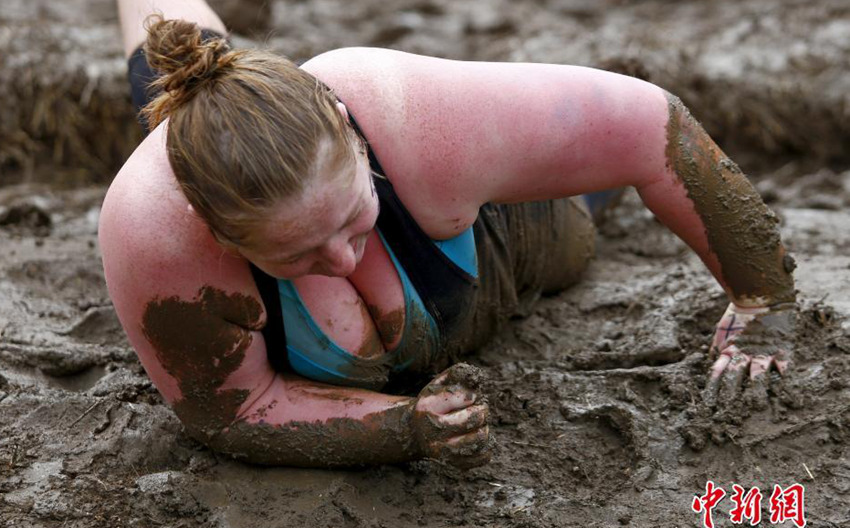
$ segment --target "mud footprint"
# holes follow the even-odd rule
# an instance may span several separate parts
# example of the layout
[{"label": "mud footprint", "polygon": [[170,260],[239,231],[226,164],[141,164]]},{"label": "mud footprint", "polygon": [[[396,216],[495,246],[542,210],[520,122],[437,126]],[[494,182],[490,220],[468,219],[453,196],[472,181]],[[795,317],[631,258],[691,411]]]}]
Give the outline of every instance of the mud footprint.
[{"label": "mud footprint", "polygon": [[585,475],[588,485],[597,490],[616,493],[625,485],[634,483],[647,479],[652,470],[648,464],[647,429],[637,413],[620,404],[610,403],[589,407],[583,407],[566,403],[561,406],[561,413],[568,421],[569,427],[562,436],[566,439],[563,449],[577,464],[577,469]]}]

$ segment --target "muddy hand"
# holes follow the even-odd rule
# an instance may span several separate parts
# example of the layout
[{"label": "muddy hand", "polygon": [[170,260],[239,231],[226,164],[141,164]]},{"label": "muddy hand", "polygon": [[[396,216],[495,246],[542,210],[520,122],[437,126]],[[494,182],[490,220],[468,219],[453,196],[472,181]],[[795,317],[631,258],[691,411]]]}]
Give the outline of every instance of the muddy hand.
[{"label": "muddy hand", "polygon": [[489,407],[477,390],[480,379],[480,370],[465,364],[458,364],[448,369],[439,375],[420,392],[415,405],[413,421],[417,442],[425,457],[439,459],[461,468],[469,468],[488,463],[491,454],[488,423]]},{"label": "muddy hand", "polygon": [[704,397],[707,404],[724,407],[741,396],[745,390],[746,401],[758,410],[766,408],[768,400],[768,381],[770,371],[775,368],[783,376],[790,366],[792,350],[791,342],[796,314],[796,305],[788,304],[757,308],[742,308],[731,303],[719,322],[710,350],[710,356],[713,361]]}]

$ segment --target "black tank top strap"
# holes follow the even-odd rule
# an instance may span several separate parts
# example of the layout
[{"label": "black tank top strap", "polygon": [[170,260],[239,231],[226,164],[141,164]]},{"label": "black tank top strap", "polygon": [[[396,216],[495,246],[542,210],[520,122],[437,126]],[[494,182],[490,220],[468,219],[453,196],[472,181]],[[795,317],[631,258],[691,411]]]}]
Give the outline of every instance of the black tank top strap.
[{"label": "black tank top strap", "polygon": [[278,372],[291,371],[286,345],[286,334],[283,320],[281,303],[277,279],[267,274],[251,263],[250,266],[251,272],[266,310],[267,322],[261,332],[265,341],[268,359],[274,370]]},{"label": "black tank top strap", "polygon": [[447,256],[421,228],[398,197],[391,183],[353,115],[349,114],[351,125],[366,143],[371,169],[378,176],[373,178],[380,203],[380,209],[377,225],[431,315],[438,324],[441,339],[445,340],[465,318],[472,306],[473,291],[477,286],[477,280],[461,268]]}]

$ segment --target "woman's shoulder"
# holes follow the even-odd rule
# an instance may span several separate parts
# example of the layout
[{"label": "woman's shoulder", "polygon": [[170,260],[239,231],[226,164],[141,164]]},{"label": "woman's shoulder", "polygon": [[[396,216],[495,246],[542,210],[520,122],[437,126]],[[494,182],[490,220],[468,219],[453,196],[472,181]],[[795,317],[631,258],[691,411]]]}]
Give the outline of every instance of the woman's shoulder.
[{"label": "woman's shoulder", "polygon": [[434,82],[434,73],[463,64],[455,61],[378,48],[343,48],[324,53],[305,63],[302,67],[328,85],[345,105],[356,120],[400,199],[419,225],[431,238],[442,239],[454,237],[474,221],[480,204],[474,200],[460,201],[452,183],[457,181],[458,167],[448,162],[439,145],[447,135],[452,136],[457,132],[441,126],[441,116],[447,107],[439,94],[448,95],[456,88],[449,85]]},{"label": "woman's shoulder", "polygon": [[402,105],[407,101],[418,96],[419,92],[429,90],[428,80],[429,72],[445,68],[452,64],[456,66],[464,63],[457,61],[382,48],[360,47],[348,47],[327,51],[305,62],[301,67],[309,73],[315,76],[331,88],[347,106],[359,109],[361,114],[370,112],[364,105],[379,102],[383,105]]},{"label": "woman's shoulder", "polygon": [[365,72],[379,70],[383,68],[390,69],[420,56],[391,49],[367,47],[347,47],[335,49],[322,53],[303,63],[301,67],[307,71],[323,80],[327,77],[334,78],[339,74],[361,71]]},{"label": "woman's shoulder", "polygon": [[215,286],[223,289],[247,292],[254,288],[247,262],[240,257],[229,254],[217,243],[206,226],[188,207],[188,202],[180,190],[167,159],[164,134],[161,126],[147,137],[131,156],[116,176],[106,196],[101,210],[99,230],[100,247],[109,285],[124,289],[135,289],[140,296],[165,295],[192,296],[203,286]]},{"label": "woman's shoulder", "polygon": [[301,67],[330,87],[340,99],[352,110],[356,111],[360,120],[368,121],[376,112],[378,102],[383,108],[401,103],[405,94],[401,82],[406,66],[418,56],[398,51],[378,48],[352,47],[332,50],[321,54],[305,62]]},{"label": "woman's shoulder", "polygon": [[175,309],[179,319],[203,317],[204,333],[232,327],[231,323],[253,328],[265,323],[265,311],[261,309],[259,320],[249,325],[235,319],[231,313],[254,313],[247,309],[256,304],[245,301],[249,297],[262,308],[262,303],[246,261],[240,257],[226,253],[216,242],[202,221],[189,211],[168,163],[161,129],[149,135],[131,156],[113,181],[102,206],[99,225],[99,240],[106,281],[112,303],[130,342],[160,392],[171,402],[182,397],[177,381],[162,363],[162,355],[173,353],[173,349],[156,348],[163,343],[151,340],[150,332],[162,332],[151,328],[151,321],[179,326],[187,323],[167,314]]},{"label": "woman's shoulder", "polygon": [[180,229],[181,218],[187,211],[187,202],[180,191],[167,158],[163,124],[146,137],[127,160],[114,179],[105,197],[101,212],[100,236],[119,230],[125,242],[136,244],[144,242],[155,242],[159,244],[168,244],[173,235],[182,238],[187,234],[185,229]]}]

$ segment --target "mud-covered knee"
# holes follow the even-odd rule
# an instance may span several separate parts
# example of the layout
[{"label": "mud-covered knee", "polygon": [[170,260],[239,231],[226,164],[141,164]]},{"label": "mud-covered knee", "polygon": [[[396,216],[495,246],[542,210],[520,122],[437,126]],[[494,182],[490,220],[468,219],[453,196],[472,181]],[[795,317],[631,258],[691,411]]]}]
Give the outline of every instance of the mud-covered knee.
[{"label": "mud-covered knee", "polygon": [[572,227],[569,232],[571,239],[569,245],[571,249],[568,260],[570,270],[578,276],[584,272],[595,255],[595,248],[596,228],[591,215],[583,200],[576,198],[570,198],[569,223]]},{"label": "mud-covered knee", "polygon": [[562,220],[555,228],[561,231],[558,235],[558,250],[553,254],[541,256],[550,260],[550,273],[543,290],[543,294],[554,293],[578,282],[595,254],[595,243],[596,229],[592,218],[583,200],[579,197],[573,197],[566,201]]}]

